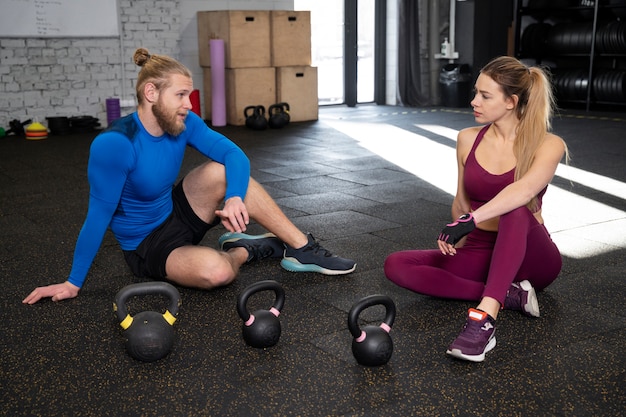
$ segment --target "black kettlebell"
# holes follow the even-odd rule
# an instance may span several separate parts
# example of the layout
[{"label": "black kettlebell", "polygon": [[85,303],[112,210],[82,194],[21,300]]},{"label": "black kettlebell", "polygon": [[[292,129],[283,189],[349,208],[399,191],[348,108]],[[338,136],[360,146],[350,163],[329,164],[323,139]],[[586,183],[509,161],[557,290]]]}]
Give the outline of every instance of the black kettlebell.
[{"label": "black kettlebell", "polygon": [[[237,303],[237,311],[239,315],[244,322],[242,326],[242,332],[244,340],[248,345],[257,348],[265,348],[273,346],[278,342],[281,334],[281,325],[278,317],[285,301],[285,293],[283,288],[278,282],[271,280],[263,280],[255,283],[245,288],[238,298]],[[272,290],[275,294],[275,300],[273,306],[268,310],[258,310],[251,313],[248,310],[246,305],[249,298],[255,293],[266,290]]]},{"label": "black kettlebell", "polygon": [[[353,337],[352,346],[352,351],[354,356],[359,364],[367,366],[378,366],[383,365],[388,362],[392,355],[393,351],[393,343],[389,333],[395,319],[396,310],[394,302],[390,297],[383,295],[372,295],[362,299],[353,305],[348,316],[348,327]],[[378,326],[365,326],[362,330],[358,324],[358,319],[361,312],[367,308],[376,305],[383,305],[386,309],[385,321]]]},{"label": "black kettlebell", "polygon": [[[181,301],[179,291],[172,285],[165,282],[155,281],[128,285],[120,290],[116,295],[113,307],[121,326],[124,330],[123,334],[126,341],[125,345],[128,353],[134,358],[146,362],[156,361],[164,357],[171,351],[174,341],[174,332],[173,327]],[[137,314],[133,317],[128,312],[126,304],[131,296],[163,295],[169,298],[169,304],[164,314],[153,311],[144,311]]]},{"label": "black kettlebell", "polygon": [[255,130],[265,130],[267,127],[267,120],[265,116],[265,107],[261,105],[254,106],[248,106],[244,109],[245,123],[246,127]]},{"label": "black kettlebell", "polygon": [[282,102],[271,105],[268,109],[269,118],[268,125],[272,128],[282,128],[287,125],[290,121],[290,117],[289,112],[290,108],[288,103]]}]

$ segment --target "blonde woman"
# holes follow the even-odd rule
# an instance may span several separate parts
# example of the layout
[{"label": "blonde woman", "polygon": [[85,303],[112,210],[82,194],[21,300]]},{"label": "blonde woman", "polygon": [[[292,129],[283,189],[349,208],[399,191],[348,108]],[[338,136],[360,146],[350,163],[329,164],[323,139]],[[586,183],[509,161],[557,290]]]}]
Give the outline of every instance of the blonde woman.
[{"label": "blonde woman", "polygon": [[544,289],[558,277],[562,264],[560,252],[551,239],[542,219],[542,199],[559,163],[567,152],[564,140],[550,132],[554,101],[548,75],[540,67],[528,67],[513,57],[497,57],[482,68],[475,84],[475,95],[471,103],[478,126],[459,131],[457,145],[458,185],[451,211],[454,221],[444,227],[437,241],[438,249],[401,251],[389,255],[385,262],[385,273],[388,279],[401,286],[421,294],[444,298],[477,301],[477,307],[469,309],[463,332],[449,346],[447,353],[457,358],[476,362],[483,361],[486,353],[496,346],[495,325],[500,310],[517,310],[533,318],[540,314],[535,290]]}]

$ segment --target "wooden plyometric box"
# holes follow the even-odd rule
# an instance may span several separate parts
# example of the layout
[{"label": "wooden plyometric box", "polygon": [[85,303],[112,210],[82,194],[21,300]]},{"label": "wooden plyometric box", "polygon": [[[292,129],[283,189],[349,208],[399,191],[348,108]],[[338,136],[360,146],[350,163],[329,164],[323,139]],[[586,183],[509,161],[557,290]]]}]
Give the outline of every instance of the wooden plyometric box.
[{"label": "wooden plyometric box", "polygon": [[276,103],[276,72],[274,67],[267,67],[263,68],[236,68],[226,69],[226,90],[227,124],[238,126],[245,124],[244,110],[247,106],[256,105],[263,105],[267,111],[270,105]]},{"label": "wooden plyometric box", "polygon": [[270,46],[270,11],[241,11],[225,10],[223,11],[201,11],[197,13],[199,61],[201,67],[211,67],[210,50],[209,43],[211,39],[224,39],[225,59],[225,68],[271,67]]},{"label": "wooden plyometric box", "polygon": [[311,66],[311,24],[310,11],[270,11],[270,33],[271,65],[275,67],[290,66]]},{"label": "wooden plyometric box", "polygon": [[[275,69],[272,67],[254,68],[226,69],[225,75],[226,89],[227,124],[236,125],[245,125],[244,108],[250,105],[263,105],[266,109],[266,113],[270,105],[275,103]],[[212,89],[211,68],[203,67],[203,97],[204,101],[203,114],[205,119],[212,120]]]},{"label": "wooden plyometric box", "polygon": [[318,86],[317,67],[307,66],[292,66],[288,67],[280,67],[276,68],[276,97],[278,102],[285,102],[289,104],[290,120],[294,122],[318,120],[318,112],[319,108],[318,99]]}]

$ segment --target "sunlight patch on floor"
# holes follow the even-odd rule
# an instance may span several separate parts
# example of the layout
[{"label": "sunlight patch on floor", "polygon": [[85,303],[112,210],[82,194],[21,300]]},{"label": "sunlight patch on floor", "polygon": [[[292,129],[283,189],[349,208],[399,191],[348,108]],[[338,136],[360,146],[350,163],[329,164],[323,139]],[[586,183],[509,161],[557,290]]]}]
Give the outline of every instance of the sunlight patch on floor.
[{"label": "sunlight patch on floor", "polygon": [[[543,216],[547,226],[563,255],[575,258],[584,258],[620,249],[626,248],[626,236],[615,231],[626,230],[626,212],[563,189],[552,184],[544,198]],[[435,142],[426,137],[389,124],[325,120],[329,125],[357,141],[365,148],[424,180],[451,195],[455,195],[457,176],[455,148]],[[604,193],[626,200],[626,183],[560,163],[557,172],[558,176]],[[438,125],[415,124],[416,127],[455,141],[459,131]]]},{"label": "sunlight patch on floor", "polygon": [[336,121],[327,121],[332,127],[358,141],[360,145],[389,161],[426,181],[449,194],[454,195],[456,188],[456,175],[455,152],[453,148],[436,143],[428,138],[388,124]]}]

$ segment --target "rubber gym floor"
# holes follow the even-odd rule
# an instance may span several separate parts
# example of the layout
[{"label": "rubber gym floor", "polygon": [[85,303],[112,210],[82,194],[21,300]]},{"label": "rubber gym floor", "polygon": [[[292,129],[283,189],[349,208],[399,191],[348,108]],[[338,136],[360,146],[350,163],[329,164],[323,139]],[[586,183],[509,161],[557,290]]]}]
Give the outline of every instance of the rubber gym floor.
[{"label": "rubber gym floor", "polygon": [[[411,293],[385,280],[382,262],[390,252],[412,248],[433,248],[440,228],[449,221],[456,174],[454,151],[456,130],[475,124],[469,109],[359,106],[355,108],[321,107],[319,121],[292,123],[280,130],[255,131],[231,126],[216,128],[239,144],[251,158],[253,176],[263,184],[297,226],[312,233],[330,251],[357,260],[357,271],[344,277],[287,272],[273,259],[244,265],[236,282],[224,288],[204,291],[179,287],[181,301],[172,351],[157,362],[139,362],[126,353],[121,326],[113,310],[114,296],[124,286],[141,281],[131,275],[109,231],[78,298],[56,303],[46,300],[28,307],[20,302],[34,287],[63,281],[69,272],[76,238],[86,214],[88,189],[86,170],[89,145],[96,132],[58,136],[38,141],[9,136],[0,139],[0,259],[2,327],[0,415],[13,416],[619,416],[626,411],[626,183],[626,114],[561,110],[554,120],[554,131],[568,142],[572,158],[570,165],[560,167],[544,200],[546,224],[563,253],[564,265],[559,278],[538,295],[542,317],[533,319],[505,310],[497,321],[497,345],[481,364],[455,360],[444,353],[461,329],[471,302],[441,300]],[[351,351],[352,336],[347,327],[348,311],[359,300],[374,293],[390,296],[397,309],[390,335],[395,349],[388,363],[375,367],[359,366]],[[259,280],[276,280],[285,289],[285,303],[279,316],[282,332],[277,345],[262,350],[245,345],[235,301],[244,288]],[[132,315],[145,310],[163,311],[169,301],[160,296],[133,297],[127,305]],[[358,326],[379,325],[387,312],[378,304],[360,313]],[[266,291],[249,298],[248,309],[268,309],[275,294]],[[222,225],[211,230],[201,244],[216,247]],[[184,160],[183,173],[203,160],[194,150]],[[250,233],[263,231],[252,223]]]}]

